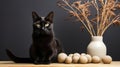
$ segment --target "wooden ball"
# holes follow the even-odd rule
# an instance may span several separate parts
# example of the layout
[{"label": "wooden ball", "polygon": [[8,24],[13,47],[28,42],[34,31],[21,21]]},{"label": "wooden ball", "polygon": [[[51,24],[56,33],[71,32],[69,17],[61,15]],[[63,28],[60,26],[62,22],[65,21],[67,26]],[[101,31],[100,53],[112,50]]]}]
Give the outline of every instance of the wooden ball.
[{"label": "wooden ball", "polygon": [[69,54],[68,56],[73,57],[73,54]]},{"label": "wooden ball", "polygon": [[101,61],[100,57],[96,56],[93,56],[92,58],[92,62],[95,63],[100,63]]},{"label": "wooden ball", "polygon": [[110,64],[112,61],[112,57],[108,55],[102,58],[102,62],[105,64]]},{"label": "wooden ball", "polygon": [[75,53],[72,55],[76,56],[80,56],[80,54],[79,53]]},{"label": "wooden ball", "polygon": [[78,63],[80,56],[75,55],[71,58],[74,60],[71,62],[75,63]]},{"label": "wooden ball", "polygon": [[92,62],[92,57],[88,54],[86,55],[85,55],[88,59],[88,63]]},{"label": "wooden ball", "polygon": [[81,53],[81,55],[85,56],[87,54],[85,53]]},{"label": "wooden ball", "polygon": [[86,56],[82,55],[81,57],[80,55],[79,61],[80,63],[85,64],[88,62],[88,58]]},{"label": "wooden ball", "polygon": [[67,58],[66,56],[65,63],[68,64],[72,63],[72,57],[68,56]]},{"label": "wooden ball", "polygon": [[67,54],[65,53],[61,53],[59,54],[58,55],[58,62],[61,63],[65,62],[66,57],[67,59]]}]

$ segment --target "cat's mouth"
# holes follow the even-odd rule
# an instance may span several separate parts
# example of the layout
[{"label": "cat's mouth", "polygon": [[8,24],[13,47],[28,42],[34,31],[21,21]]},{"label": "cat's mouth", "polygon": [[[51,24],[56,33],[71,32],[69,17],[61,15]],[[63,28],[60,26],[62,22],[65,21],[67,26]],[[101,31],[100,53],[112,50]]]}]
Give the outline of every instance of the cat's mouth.
[{"label": "cat's mouth", "polygon": [[50,35],[52,33],[48,30],[40,30],[40,34],[45,35]]}]

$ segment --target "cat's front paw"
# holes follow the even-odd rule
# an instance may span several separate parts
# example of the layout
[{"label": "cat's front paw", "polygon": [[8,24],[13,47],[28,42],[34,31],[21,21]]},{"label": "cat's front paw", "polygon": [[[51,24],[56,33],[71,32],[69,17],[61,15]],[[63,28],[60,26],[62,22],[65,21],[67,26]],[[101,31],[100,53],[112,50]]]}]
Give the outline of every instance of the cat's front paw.
[{"label": "cat's front paw", "polygon": [[50,64],[52,62],[50,60],[46,59],[43,61],[43,64]]},{"label": "cat's front paw", "polygon": [[34,61],[34,64],[50,64],[51,62],[47,60],[48,61]]},{"label": "cat's front paw", "polygon": [[52,62],[48,61],[44,61],[46,62],[43,62],[43,64],[50,64]]},{"label": "cat's front paw", "polygon": [[34,64],[42,64],[40,62],[36,61],[34,61]]}]

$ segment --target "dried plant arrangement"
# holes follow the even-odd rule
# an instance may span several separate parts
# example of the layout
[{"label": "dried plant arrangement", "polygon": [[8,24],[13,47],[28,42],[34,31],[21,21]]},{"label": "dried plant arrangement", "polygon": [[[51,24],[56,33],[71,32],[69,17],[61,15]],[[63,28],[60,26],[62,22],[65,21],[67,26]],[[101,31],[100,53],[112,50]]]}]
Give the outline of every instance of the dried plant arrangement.
[{"label": "dried plant arrangement", "polygon": [[[119,25],[120,23],[120,2],[117,0],[86,0],[88,1],[84,0],[80,0],[74,1],[73,2],[69,0],[62,0],[58,2],[57,1],[57,5],[64,9],[64,10],[68,11],[69,15],[70,15],[77,18],[77,20],[81,21],[79,22],[83,24],[84,28],[86,28],[88,32],[89,32],[91,36],[102,36],[107,29],[113,24]],[[91,8],[94,9],[95,14],[94,15],[93,17],[93,10],[92,12]]]}]

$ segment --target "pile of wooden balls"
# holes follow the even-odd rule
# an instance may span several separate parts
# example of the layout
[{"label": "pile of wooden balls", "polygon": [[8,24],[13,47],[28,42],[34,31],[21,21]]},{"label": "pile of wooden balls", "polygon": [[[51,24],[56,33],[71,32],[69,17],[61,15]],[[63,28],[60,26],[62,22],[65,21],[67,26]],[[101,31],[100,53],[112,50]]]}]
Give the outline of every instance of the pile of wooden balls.
[{"label": "pile of wooden balls", "polygon": [[98,63],[103,62],[105,64],[110,64],[112,61],[112,57],[108,55],[104,56],[106,57],[101,58],[97,56],[90,56],[89,54],[81,53],[82,54],[76,53],[67,55],[66,53],[59,53],[58,56],[58,62],[60,63],[64,63],[68,64],[73,63],[79,63],[83,64],[92,63]]}]

